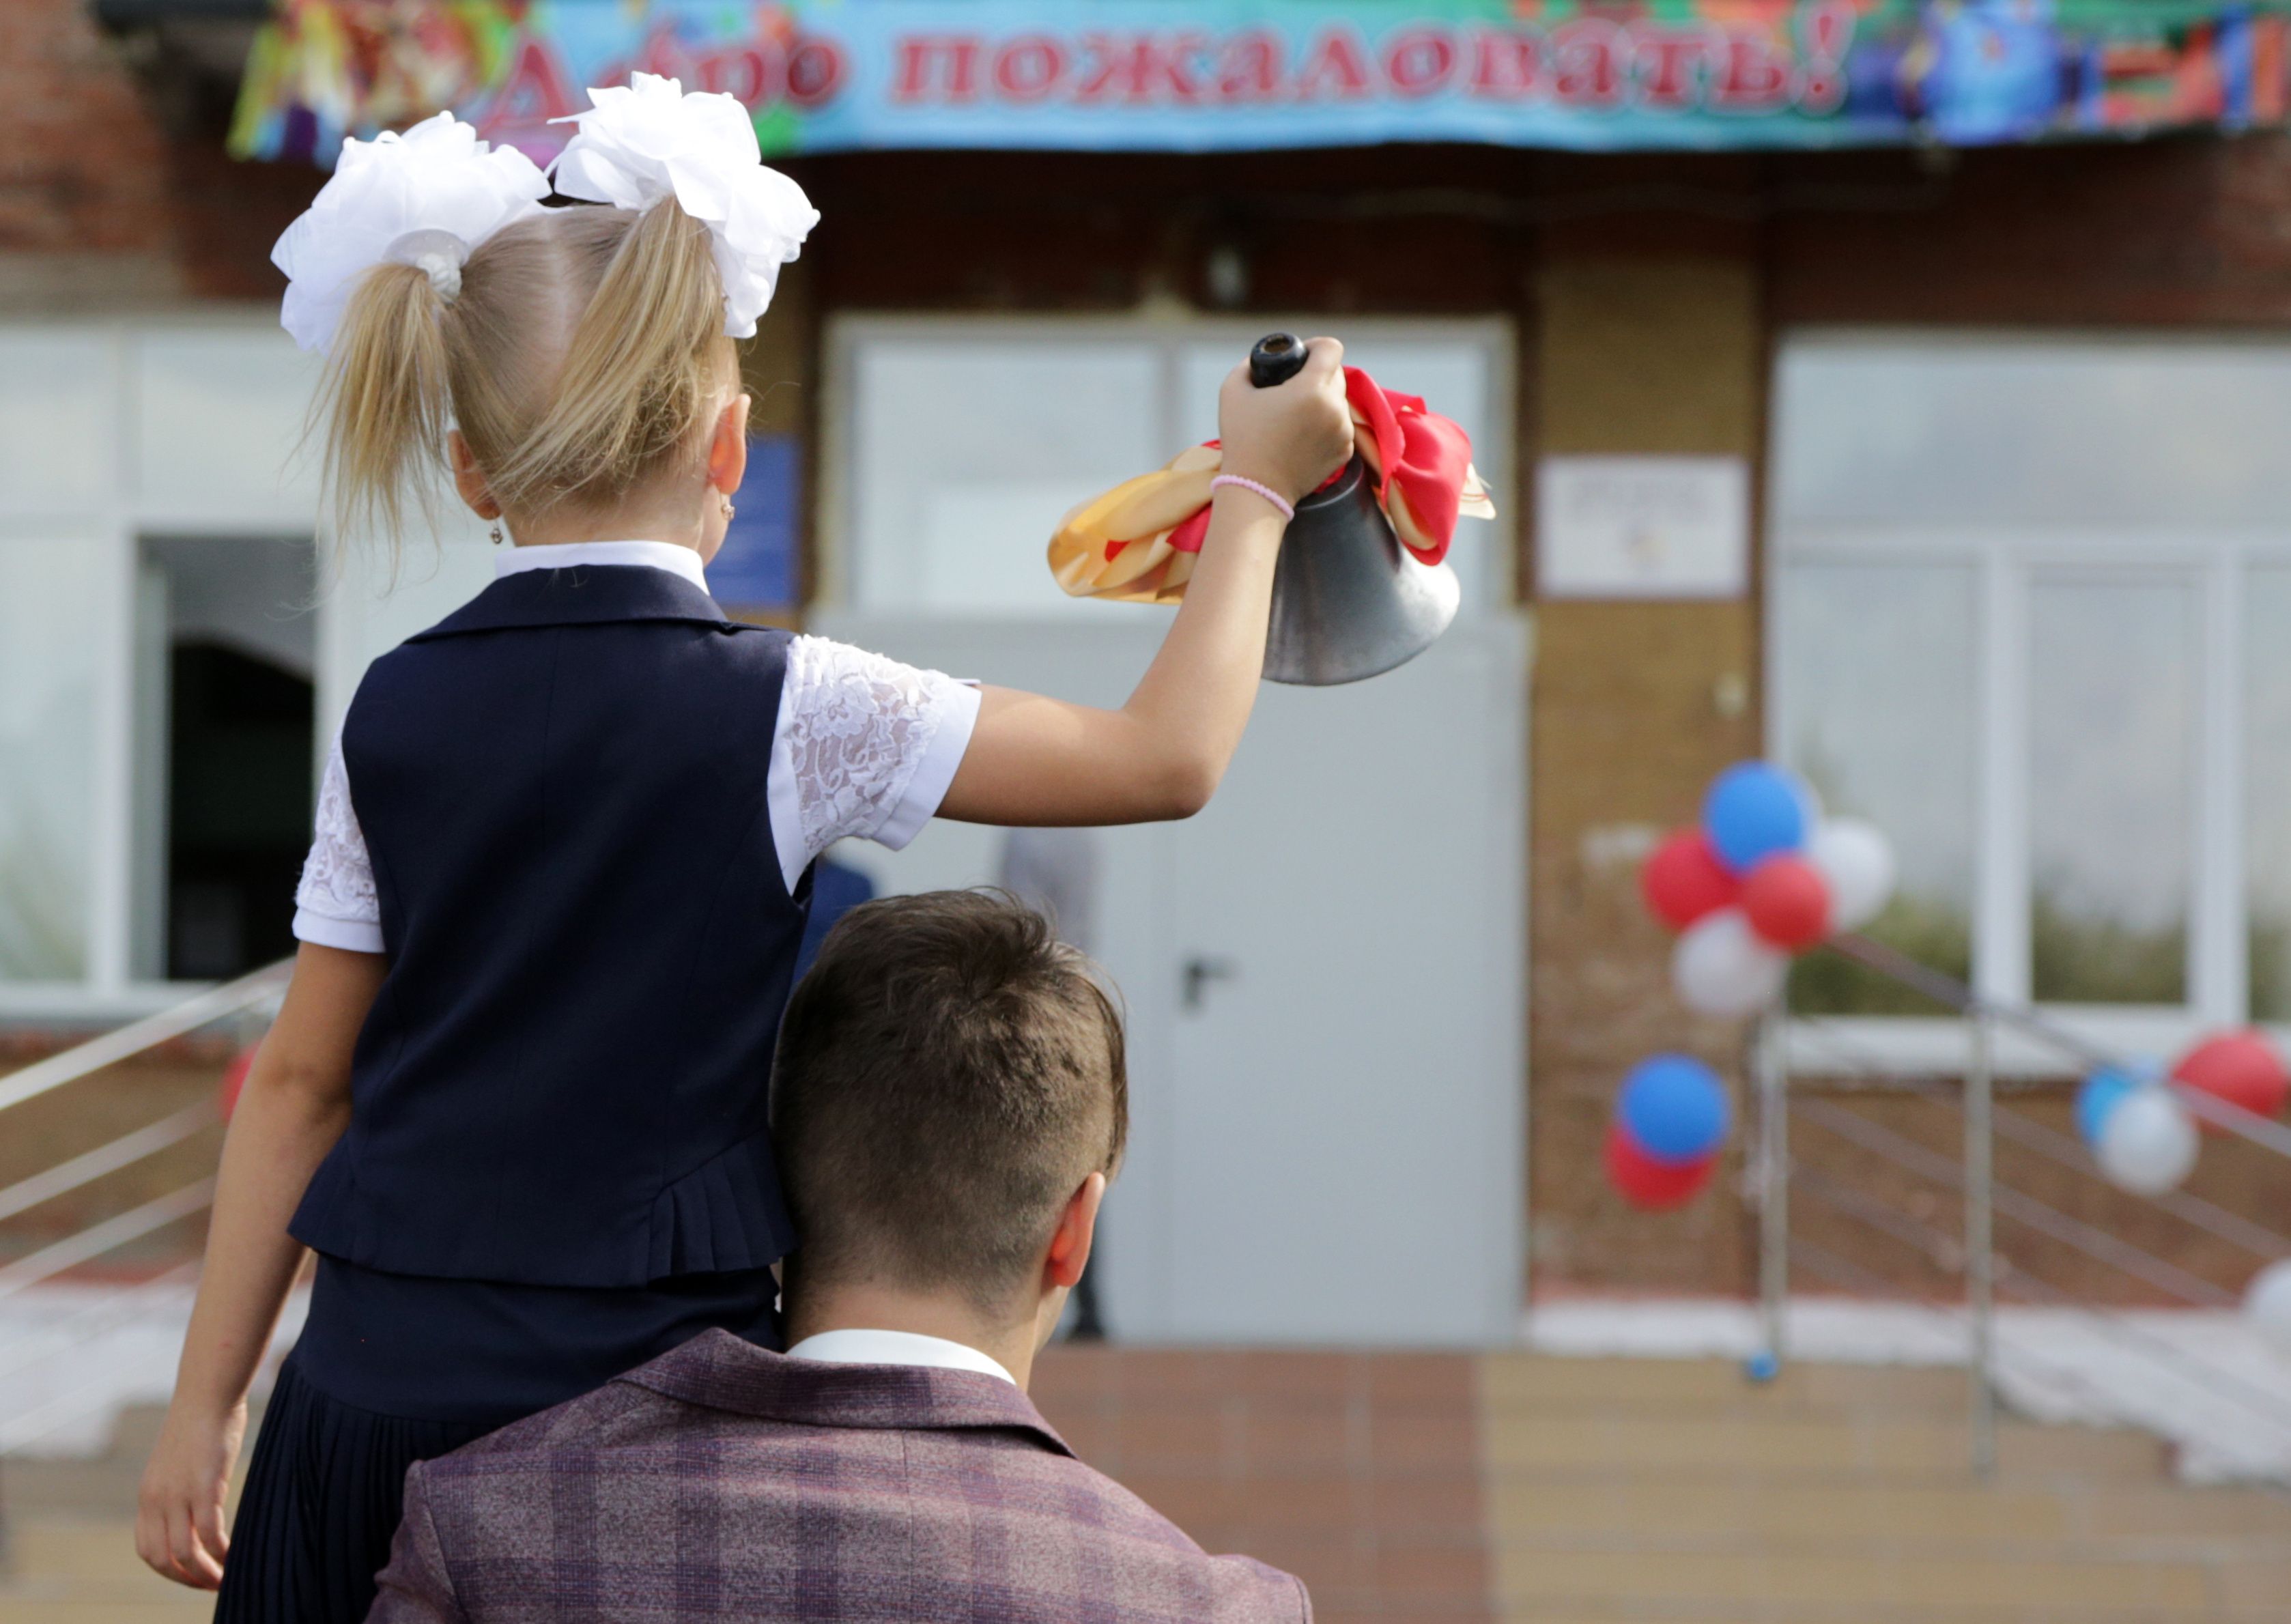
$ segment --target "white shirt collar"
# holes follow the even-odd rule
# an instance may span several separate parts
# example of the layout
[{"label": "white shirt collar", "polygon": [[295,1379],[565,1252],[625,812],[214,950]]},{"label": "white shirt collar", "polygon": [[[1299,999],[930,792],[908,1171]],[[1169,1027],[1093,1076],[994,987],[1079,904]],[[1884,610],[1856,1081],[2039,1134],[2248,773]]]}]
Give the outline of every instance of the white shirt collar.
[{"label": "white shirt collar", "polygon": [[494,556],[496,579],[527,571],[591,566],[643,566],[664,569],[680,576],[704,591],[708,590],[702,559],[694,549],[663,542],[634,540],[515,546],[498,549]]},{"label": "white shirt collar", "polygon": [[885,1330],[851,1328],[829,1331],[806,1338],[787,1350],[789,1356],[828,1363],[900,1365],[969,1371],[993,1376],[1017,1386],[1015,1379],[1000,1363],[980,1350],[955,1341],[928,1335]]}]

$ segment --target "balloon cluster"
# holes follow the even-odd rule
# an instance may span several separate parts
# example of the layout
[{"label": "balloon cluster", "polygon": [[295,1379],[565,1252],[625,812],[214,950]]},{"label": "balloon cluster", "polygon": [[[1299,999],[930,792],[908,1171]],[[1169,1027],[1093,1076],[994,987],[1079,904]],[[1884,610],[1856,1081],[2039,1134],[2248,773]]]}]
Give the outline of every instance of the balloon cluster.
[{"label": "balloon cluster", "polygon": [[[2199,1119],[2166,1081],[2160,1065],[2134,1064],[2102,1067],[2086,1077],[2075,1100],[2077,1130],[2111,1182],[2137,1194],[2154,1195],[2174,1188],[2186,1179],[2198,1160],[2201,1131],[2222,1132],[2223,1129]],[[2246,1031],[2216,1035],[2196,1044],[2170,1068],[2170,1080],[2263,1118],[2279,1114],[2291,1093],[2291,1075],[2272,1046],[2259,1033]]]},{"label": "balloon cluster", "polygon": [[1652,1210],[1676,1207],[1692,1199],[1708,1182],[1731,1125],[1731,1105],[1723,1084],[1709,1066],[1689,1056],[1661,1053],[1641,1062],[1629,1072],[1618,1096],[1605,1145],[1605,1164],[1611,1183],[1633,1205]]},{"label": "balloon cluster", "polygon": [[1791,957],[1841,930],[1855,930],[1879,914],[1893,892],[1896,871],[1891,847],[1880,831],[1860,820],[1824,818],[1809,788],[1783,768],[1752,760],[1722,772],[1706,793],[1700,825],[1674,832],[1659,846],[1642,870],[1642,892],[1653,915],[1681,934],[1673,956],[1673,985],[1689,1007],[1713,1016],[1747,1016],[1773,1003],[1781,993]]}]

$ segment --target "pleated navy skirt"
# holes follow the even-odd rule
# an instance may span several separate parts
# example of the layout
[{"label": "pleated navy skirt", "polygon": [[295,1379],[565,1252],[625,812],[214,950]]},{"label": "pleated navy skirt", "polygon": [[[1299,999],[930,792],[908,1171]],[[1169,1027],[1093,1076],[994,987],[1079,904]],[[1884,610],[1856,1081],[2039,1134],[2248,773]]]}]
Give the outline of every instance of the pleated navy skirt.
[{"label": "pleated navy skirt", "polygon": [[680,1277],[624,1290],[550,1288],[395,1275],[320,1258],[308,1322],[273,1390],[255,1444],[234,1525],[215,1616],[220,1624],[360,1624],[368,1612],[400,1518],[406,1468],[597,1387],[709,1329],[721,1327],[769,1348],[782,1345],[769,1269]]}]

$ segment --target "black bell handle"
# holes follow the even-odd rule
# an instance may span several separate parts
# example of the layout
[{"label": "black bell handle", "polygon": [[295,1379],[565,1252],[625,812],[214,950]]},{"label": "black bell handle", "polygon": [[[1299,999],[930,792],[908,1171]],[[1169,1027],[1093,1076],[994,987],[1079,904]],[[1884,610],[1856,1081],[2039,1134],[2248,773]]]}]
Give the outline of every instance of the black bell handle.
[{"label": "black bell handle", "polygon": [[1307,362],[1309,345],[1291,333],[1275,332],[1260,338],[1249,353],[1250,378],[1254,388],[1275,387],[1296,375]]}]

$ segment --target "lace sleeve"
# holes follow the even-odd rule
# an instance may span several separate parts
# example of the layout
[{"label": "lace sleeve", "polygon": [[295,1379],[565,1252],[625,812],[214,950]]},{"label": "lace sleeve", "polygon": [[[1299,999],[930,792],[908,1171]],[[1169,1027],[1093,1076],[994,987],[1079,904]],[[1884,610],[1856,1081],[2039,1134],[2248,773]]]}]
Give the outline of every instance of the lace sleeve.
[{"label": "lace sleeve", "polygon": [[339,737],[331,750],[323,773],[315,818],[315,837],[298,885],[293,933],[299,940],[354,951],[383,952],[378,898],[369,854],[352,805],[345,762]]},{"label": "lace sleeve", "polygon": [[870,839],[894,848],[905,845],[937,809],[968,744],[979,705],[978,690],[936,671],[920,670],[849,646],[812,637],[796,637],[790,647],[773,766],[792,789],[794,840],[781,842],[784,863],[795,874],[835,840],[848,836]]}]

